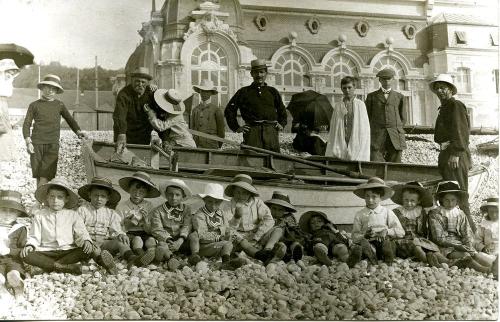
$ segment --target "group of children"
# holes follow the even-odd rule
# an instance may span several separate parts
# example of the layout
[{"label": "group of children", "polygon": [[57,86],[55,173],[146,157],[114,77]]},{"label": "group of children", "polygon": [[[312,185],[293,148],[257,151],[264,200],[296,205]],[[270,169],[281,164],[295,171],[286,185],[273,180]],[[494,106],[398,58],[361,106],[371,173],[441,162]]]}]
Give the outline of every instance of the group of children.
[{"label": "group of children", "polygon": [[[0,282],[6,284],[16,296],[23,293],[24,263],[39,267],[46,272],[82,273],[82,262],[92,259],[111,274],[117,274],[116,258],[127,260],[129,267],[166,262],[168,267],[174,271],[181,263],[174,254],[187,256],[188,264],[195,265],[205,257],[218,257],[222,259],[221,269],[233,270],[249,262],[242,252],[266,264],[278,261],[300,261],[304,255],[314,256],[319,263],[329,266],[336,260],[353,267],[365,257],[373,265],[380,259],[391,265],[395,257],[410,258],[438,267],[455,265],[461,268],[469,267],[481,272],[497,274],[498,256],[498,198],[489,198],[481,209],[486,215],[475,237],[471,232],[465,215],[457,205],[466,195],[454,181],[439,183],[436,194],[438,206],[425,211],[433,205],[431,194],[417,181],[391,187],[375,176],[354,190],[355,195],[365,200],[365,207],[356,213],[351,234],[339,230],[322,211],[306,211],[296,220],[296,210],[285,193],[275,191],[271,199],[263,202],[249,175],[237,174],[225,189],[220,184],[212,183],[206,185],[203,193],[193,196],[190,188],[180,179],[165,180],[159,189],[146,172],[138,172],[119,180],[120,187],[130,195],[129,199],[120,202],[121,197],[108,178],[97,177],[79,189],[77,195],[63,179],[56,178],[38,187],[34,195],[43,207],[34,211],[30,225],[19,192],[0,191]],[[203,205],[195,211],[185,201],[193,197],[201,198]],[[380,204],[389,197],[400,206],[392,211]],[[161,196],[166,200],[155,208],[148,199]]]}]

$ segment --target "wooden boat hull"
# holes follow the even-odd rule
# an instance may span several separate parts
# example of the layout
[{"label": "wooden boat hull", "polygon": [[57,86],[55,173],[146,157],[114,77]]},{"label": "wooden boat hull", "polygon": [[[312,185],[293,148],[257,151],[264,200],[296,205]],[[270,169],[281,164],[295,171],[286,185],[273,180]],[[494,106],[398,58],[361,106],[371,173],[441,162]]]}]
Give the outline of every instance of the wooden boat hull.
[{"label": "wooden boat hull", "polygon": [[[325,212],[333,222],[348,229],[352,223],[356,212],[364,206],[364,201],[352,194],[358,182],[350,182],[348,177],[342,176],[309,166],[275,158],[271,161],[274,168],[293,170],[297,176],[316,178],[312,180],[295,180],[289,177],[284,178],[278,173],[271,172],[266,166],[270,163],[269,157],[265,155],[202,149],[176,149],[179,156],[179,171],[172,171],[166,168],[167,163],[161,159],[159,169],[145,168],[109,162],[100,162],[96,160],[96,154],[104,160],[109,160],[113,152],[113,145],[105,143],[94,142],[91,149],[84,145],[82,152],[86,167],[88,181],[94,176],[104,176],[109,178],[124,198],[128,198],[128,194],[121,189],[118,184],[119,179],[139,170],[144,171],[150,174],[154,182],[159,183],[166,179],[177,178],[184,180],[192,190],[194,194],[202,193],[206,184],[216,182],[226,187],[232,180],[232,172],[236,172],[240,169],[254,169],[255,173],[261,174],[254,180],[254,184],[263,200],[270,199],[274,190],[280,190],[289,195],[292,203],[297,207],[299,215],[308,210],[316,210]],[[437,167],[432,166],[396,164],[378,162],[363,162],[341,161],[323,157],[315,157],[316,161],[353,171],[360,170],[366,174],[377,175],[389,181],[397,181],[401,182],[415,180],[433,182],[437,182],[440,178]],[[148,146],[129,145],[128,149],[145,162],[149,162],[152,154]],[[213,175],[213,168],[227,167],[231,176]],[[201,200],[194,198],[187,201],[194,208],[201,206]],[[382,203],[392,208],[396,206],[389,200]],[[161,197],[153,200],[154,205],[162,203]],[[331,178],[340,182],[327,182]],[[325,182],[320,181],[323,177]]]}]

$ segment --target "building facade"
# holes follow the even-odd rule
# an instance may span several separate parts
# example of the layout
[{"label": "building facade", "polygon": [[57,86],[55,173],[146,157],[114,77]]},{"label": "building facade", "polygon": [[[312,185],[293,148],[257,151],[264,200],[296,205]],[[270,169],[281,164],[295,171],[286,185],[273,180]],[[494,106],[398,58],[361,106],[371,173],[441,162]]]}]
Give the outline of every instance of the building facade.
[{"label": "building facade", "polygon": [[211,79],[217,86],[219,93],[215,100],[222,108],[238,89],[251,83],[249,68],[251,59],[262,58],[268,60],[269,72],[267,83],[280,91],[286,105],[293,94],[310,89],[325,94],[334,102],[341,98],[340,79],[348,74],[359,78],[357,93],[361,99],[379,87],[375,74],[383,68],[392,68],[396,75],[392,87],[404,95],[407,103],[407,120],[410,125],[433,125],[439,103],[428,89],[427,82],[437,74],[446,72],[454,74],[460,91],[458,97],[468,105],[474,126],[496,126],[498,111],[498,28],[495,15],[498,8],[497,1],[483,0],[481,5],[471,0],[383,0],[320,0],[310,1],[288,0],[269,1],[259,0],[221,0],[217,1],[183,0],[166,0],[159,11],[153,1],[150,21],[143,23],[140,33],[142,41],[130,57],[126,67],[127,74],[139,66],[149,67],[160,88],[177,88],[187,97],[192,94],[192,85],[198,84],[202,78]]}]

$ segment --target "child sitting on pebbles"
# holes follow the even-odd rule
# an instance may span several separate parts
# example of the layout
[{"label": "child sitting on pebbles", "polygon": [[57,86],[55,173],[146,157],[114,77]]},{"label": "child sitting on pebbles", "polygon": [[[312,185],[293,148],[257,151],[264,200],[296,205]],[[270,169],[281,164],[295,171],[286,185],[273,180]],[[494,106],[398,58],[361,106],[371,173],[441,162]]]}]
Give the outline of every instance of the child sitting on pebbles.
[{"label": "child sitting on pebbles", "polygon": [[193,265],[197,263],[201,260],[201,256],[209,257],[220,256],[222,259],[222,268],[232,270],[242,266],[247,262],[241,258],[229,259],[233,248],[229,223],[230,213],[221,209],[222,202],[229,200],[224,198],[224,189],[221,184],[210,183],[205,186],[205,192],[197,195],[204,200],[204,205],[193,216],[192,222],[193,226],[193,231],[189,236],[192,254],[188,261]]},{"label": "child sitting on pebbles", "polygon": [[394,190],[387,186],[383,180],[377,177],[372,177],[367,182],[360,185],[354,192],[355,195],[365,200],[366,207],[357,212],[353,221],[352,236],[353,245],[352,245],[347,263],[349,267],[354,267],[354,265],[360,261],[363,255],[367,257],[371,264],[376,264],[378,259],[382,259],[388,264],[392,264],[395,256],[396,250],[394,239],[403,237],[406,234],[397,217],[392,210],[380,205],[381,201],[388,199],[394,194]]},{"label": "child sitting on pebbles", "polygon": [[486,199],[480,209],[485,216],[479,225],[476,234],[475,248],[481,253],[477,254],[482,257],[488,262],[492,263],[492,272],[496,277],[498,274],[498,241],[499,237],[498,214],[498,197],[491,197]]},{"label": "child sitting on pebbles", "polygon": [[150,212],[153,207],[152,203],[144,198],[155,198],[161,195],[159,190],[153,182],[148,174],[139,170],[133,174],[119,179],[119,186],[130,195],[129,199],[119,203],[116,209],[118,213],[122,216],[122,223],[125,231],[130,241],[130,245],[135,254],[142,257],[145,253],[144,249],[152,249],[156,247],[156,240],[149,234],[150,228]]},{"label": "child sitting on pebbles", "polygon": [[[115,205],[120,201],[121,197],[118,191],[113,187],[111,182],[108,178],[102,177],[94,177],[89,184],[82,186],[77,192],[87,203],[78,208],[78,213],[82,218],[91,237],[95,246],[93,250],[94,255],[98,255],[101,250],[113,255],[117,254],[127,260],[131,265],[144,266],[152,262],[154,258],[154,250],[140,256],[135,255],[130,248],[129,243],[129,239],[122,229],[121,224],[121,217],[116,211],[108,207],[110,205]],[[107,271],[113,274],[117,271],[112,257],[102,256],[102,259],[107,267],[112,267]]]},{"label": "child sitting on pebbles", "polygon": [[21,257],[25,263],[39,267],[48,272],[53,271],[80,275],[83,271],[80,262],[92,258],[108,270],[115,268],[112,257],[106,250],[97,255],[93,252],[94,246],[81,216],[73,210],[78,204],[78,197],[69,187],[68,183],[64,179],[56,178],[38,187],[34,194],[39,203],[47,206],[35,211],[29,233],[26,245],[21,252]]},{"label": "child sitting on pebbles", "polygon": [[300,228],[294,216],[297,210],[290,202],[289,196],[280,191],[274,191],[271,199],[264,202],[270,208],[272,216],[275,221],[275,225],[263,236],[262,241],[264,248],[256,253],[255,257],[266,264],[272,262],[278,261],[282,259],[286,261],[292,259],[296,261],[302,259],[304,251],[304,246],[307,239],[307,235]]},{"label": "child sitting on pebbles", "polygon": [[307,211],[299,218],[299,224],[302,230],[310,235],[308,246],[308,253],[313,254],[322,265],[331,266],[333,263],[329,255],[330,254],[336,257],[342,262],[346,262],[349,254],[348,245],[349,247],[349,241],[347,237],[343,232],[339,231],[333,223],[331,223],[326,214],[319,211]]},{"label": "child sitting on pebbles", "polygon": [[24,284],[25,272],[23,264],[19,257],[21,251],[26,244],[27,240],[27,234],[29,221],[28,216],[24,207],[21,203],[21,195],[18,191],[2,190],[0,193],[0,289],[4,287],[11,290],[16,299],[22,298],[24,291]]},{"label": "child sitting on pebbles", "polygon": [[431,241],[426,238],[428,234],[428,217],[424,208],[433,207],[433,202],[432,197],[429,191],[422,186],[419,182],[407,182],[409,183],[393,186],[394,194],[390,200],[401,206],[393,210],[405,231],[404,238],[396,240],[397,256],[403,258],[414,257],[418,260],[424,263],[429,263],[431,266],[440,267],[440,263],[450,263],[439,251],[439,247]]},{"label": "child sitting on pebbles", "polygon": [[249,256],[254,257],[258,251],[262,248],[261,238],[274,226],[274,221],[270,210],[258,196],[259,195],[256,189],[252,184],[252,178],[244,174],[239,174],[234,177],[232,181],[225,189],[224,193],[231,198],[230,206],[233,216],[229,224],[236,229],[233,235],[233,242],[235,247],[234,251],[237,252],[242,250]]},{"label": "child sitting on pebbles", "polygon": [[473,246],[473,235],[464,212],[458,206],[468,194],[461,189],[456,181],[443,181],[438,184],[436,195],[440,206],[429,211],[429,224],[431,240],[441,248],[441,252],[449,259],[454,260],[460,259],[453,264],[460,268],[468,267],[484,273],[490,272],[491,268],[488,263],[483,261]]},{"label": "child sitting on pebbles", "polygon": [[184,204],[183,200],[193,194],[188,186],[181,179],[172,179],[164,182],[161,186],[160,191],[166,199],[166,202],[151,211],[151,234],[158,241],[156,252],[156,260],[160,262],[168,260],[174,252],[179,252],[185,254],[189,254],[190,248],[188,237],[192,229],[192,214],[189,205]]}]

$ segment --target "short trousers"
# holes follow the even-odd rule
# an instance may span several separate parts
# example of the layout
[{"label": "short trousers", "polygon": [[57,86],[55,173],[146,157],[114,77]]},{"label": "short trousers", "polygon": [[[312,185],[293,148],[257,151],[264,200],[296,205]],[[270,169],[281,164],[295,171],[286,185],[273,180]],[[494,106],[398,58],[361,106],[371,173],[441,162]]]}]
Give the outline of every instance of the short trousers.
[{"label": "short trousers", "polygon": [[34,148],[34,153],[30,155],[30,160],[32,171],[32,178],[38,178],[43,177],[49,180],[53,179],[56,175],[57,169],[59,150],[59,146],[58,142],[53,144],[33,144]]},{"label": "short trousers", "polygon": [[0,274],[6,276],[7,273],[14,270],[19,271],[22,277],[24,277],[25,273],[24,267],[22,262],[20,260],[9,255],[4,255],[6,256],[0,256]]}]

